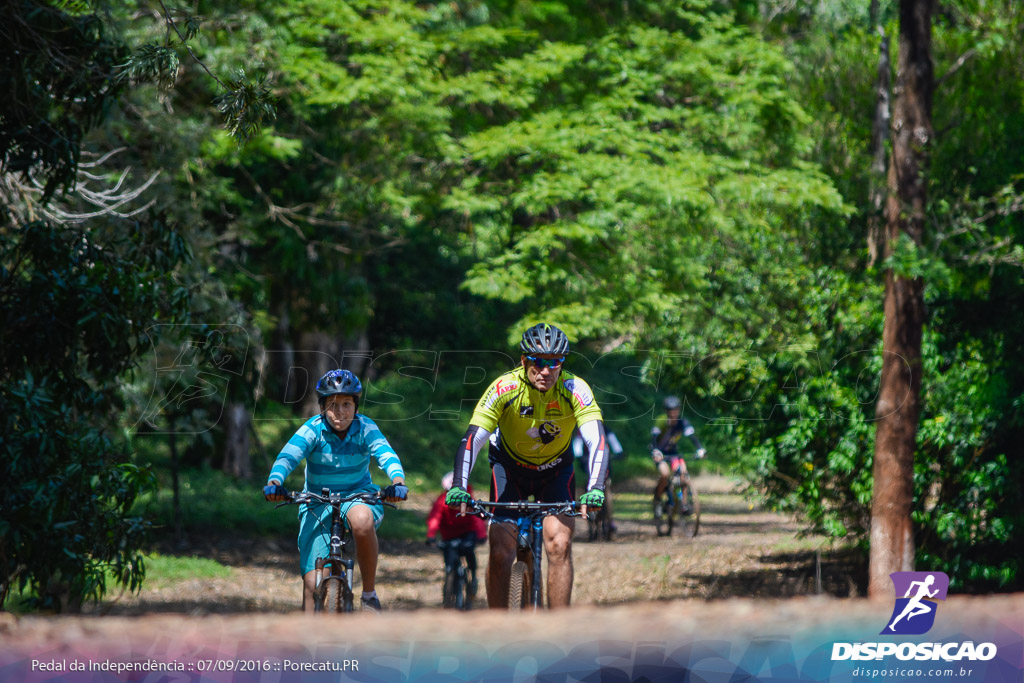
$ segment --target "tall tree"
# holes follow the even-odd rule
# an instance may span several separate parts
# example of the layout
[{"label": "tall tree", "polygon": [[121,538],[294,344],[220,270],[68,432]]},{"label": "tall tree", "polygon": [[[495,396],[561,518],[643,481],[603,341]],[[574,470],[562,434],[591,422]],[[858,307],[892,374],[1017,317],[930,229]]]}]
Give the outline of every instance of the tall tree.
[{"label": "tall tree", "polygon": [[[902,272],[891,263],[885,274],[883,362],[876,413],[877,423],[875,450],[869,576],[869,596],[880,597],[893,594],[889,573],[914,570],[914,541],[911,516],[914,494],[913,479],[923,363],[921,349],[925,313],[923,293],[925,283],[920,275]],[[893,118],[893,147],[888,179],[889,193],[886,209],[886,255],[897,262],[900,251],[915,250],[923,245],[927,189],[926,173],[928,150],[933,135],[931,114],[934,83],[931,49],[932,0],[902,0],[900,6],[898,67]]]}]

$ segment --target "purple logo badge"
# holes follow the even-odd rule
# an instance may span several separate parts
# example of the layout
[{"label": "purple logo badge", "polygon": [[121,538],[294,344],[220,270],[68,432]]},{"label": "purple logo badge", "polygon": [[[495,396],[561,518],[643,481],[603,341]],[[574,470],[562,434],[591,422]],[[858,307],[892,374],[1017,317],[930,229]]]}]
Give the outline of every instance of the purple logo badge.
[{"label": "purple logo badge", "polygon": [[937,607],[937,600],[945,600],[949,584],[949,577],[944,572],[895,572],[890,575],[894,585],[896,598],[894,609],[887,625],[880,634],[918,635],[926,633],[933,626]]}]

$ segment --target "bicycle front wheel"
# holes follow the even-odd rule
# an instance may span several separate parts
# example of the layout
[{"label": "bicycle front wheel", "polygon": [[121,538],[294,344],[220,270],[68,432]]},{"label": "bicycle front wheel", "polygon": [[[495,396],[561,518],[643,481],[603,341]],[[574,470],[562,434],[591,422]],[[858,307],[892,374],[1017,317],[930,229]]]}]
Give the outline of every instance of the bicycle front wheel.
[{"label": "bicycle front wheel", "polygon": [[[319,588],[319,601],[322,612],[336,614],[346,610],[344,610],[345,605],[343,599],[344,589],[344,585],[340,576],[332,575],[323,579]],[[347,611],[352,611],[350,607]]]},{"label": "bicycle front wheel", "polygon": [[604,540],[604,517],[601,511],[588,516],[588,538],[591,543],[599,540]]},{"label": "bicycle front wheel", "polygon": [[518,612],[528,605],[531,586],[531,579],[530,570],[526,562],[518,560],[512,564],[510,577],[508,610],[511,612]]},{"label": "bicycle front wheel", "polygon": [[672,505],[667,495],[654,501],[653,506],[654,518],[658,537],[671,535],[673,524]]},{"label": "bicycle front wheel", "polygon": [[698,494],[691,480],[686,483],[685,491],[677,491],[677,506],[680,510],[680,528],[684,536],[692,538],[698,534],[700,523],[700,503]]},{"label": "bicycle front wheel", "polygon": [[445,608],[452,608],[456,606],[456,595],[458,578],[455,569],[449,568],[446,574],[443,589],[443,597],[442,606]]}]

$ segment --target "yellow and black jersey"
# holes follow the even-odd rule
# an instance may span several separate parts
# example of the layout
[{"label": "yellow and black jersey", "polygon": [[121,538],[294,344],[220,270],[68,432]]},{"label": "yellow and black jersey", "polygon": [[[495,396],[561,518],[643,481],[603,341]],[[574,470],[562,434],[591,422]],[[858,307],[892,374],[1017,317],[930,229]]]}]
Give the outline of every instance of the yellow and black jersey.
[{"label": "yellow and black jersey", "polygon": [[570,444],[575,427],[603,418],[589,384],[563,369],[554,387],[546,392],[540,392],[527,381],[525,368],[521,366],[498,377],[488,388],[476,406],[469,424],[495,434],[504,450],[517,460],[534,468],[542,467],[567,450]]}]

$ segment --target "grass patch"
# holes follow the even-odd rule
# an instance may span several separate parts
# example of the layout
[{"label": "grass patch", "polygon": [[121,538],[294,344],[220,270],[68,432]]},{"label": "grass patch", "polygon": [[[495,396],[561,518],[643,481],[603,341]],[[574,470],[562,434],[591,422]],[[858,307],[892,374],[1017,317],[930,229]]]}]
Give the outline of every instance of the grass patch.
[{"label": "grass patch", "polygon": [[145,560],[146,574],[145,587],[158,589],[170,587],[187,580],[200,579],[229,578],[233,572],[232,568],[222,565],[211,559],[196,557],[183,557],[155,554],[146,556]]},{"label": "grass patch", "polygon": [[613,509],[615,518],[636,521],[649,521],[652,517],[652,498],[650,494],[639,493],[613,492]]}]

